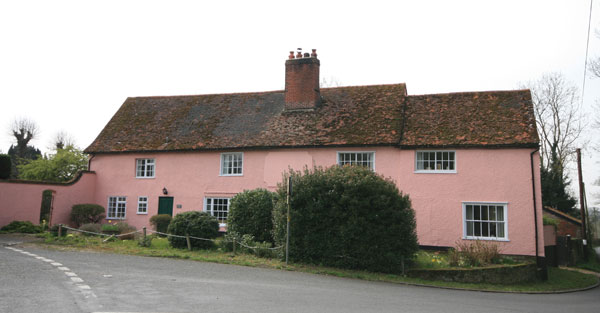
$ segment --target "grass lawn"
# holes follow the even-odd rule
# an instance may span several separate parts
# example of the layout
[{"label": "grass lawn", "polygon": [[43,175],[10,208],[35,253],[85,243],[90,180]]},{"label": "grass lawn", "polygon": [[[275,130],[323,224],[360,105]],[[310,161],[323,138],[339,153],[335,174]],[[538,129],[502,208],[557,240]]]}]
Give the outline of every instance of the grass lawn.
[{"label": "grass lawn", "polygon": [[396,283],[404,283],[431,286],[494,291],[521,292],[538,292],[561,291],[590,287],[598,283],[598,278],[592,275],[555,268],[549,268],[549,281],[542,282],[508,285],[462,283],[435,281],[404,277],[400,275],[368,272],[364,271],[339,269],[314,265],[298,264],[291,264],[287,265],[279,259],[271,259],[261,258],[251,254],[226,252],[217,249],[211,250],[195,250],[191,251],[169,247],[167,239],[163,238],[154,238],[150,247],[139,247],[137,240],[115,240],[104,243],[101,238],[72,235],[62,238],[53,237],[49,235],[42,235],[46,240],[35,243],[49,248],[90,251],[157,257],[164,257],[186,259],[198,261],[287,270],[349,278]]}]

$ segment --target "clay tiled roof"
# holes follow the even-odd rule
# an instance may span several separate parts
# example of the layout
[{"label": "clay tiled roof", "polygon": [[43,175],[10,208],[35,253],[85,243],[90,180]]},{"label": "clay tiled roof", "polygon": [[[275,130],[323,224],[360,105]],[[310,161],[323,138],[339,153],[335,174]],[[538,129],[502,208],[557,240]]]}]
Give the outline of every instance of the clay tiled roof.
[{"label": "clay tiled roof", "polygon": [[408,97],[406,115],[406,121],[402,141],[402,146],[465,146],[526,146],[537,147],[538,140],[531,96],[529,90],[508,91],[469,92],[412,96]]},{"label": "clay tiled roof", "polygon": [[208,95],[128,98],[92,144],[86,149],[87,153],[240,149],[245,148],[344,146],[374,146],[379,145],[404,146],[537,146],[538,142],[529,91],[480,92],[415,96],[407,96],[405,84],[329,88],[321,89],[321,104],[313,111],[284,111],[284,91],[256,93],[222,94]]}]

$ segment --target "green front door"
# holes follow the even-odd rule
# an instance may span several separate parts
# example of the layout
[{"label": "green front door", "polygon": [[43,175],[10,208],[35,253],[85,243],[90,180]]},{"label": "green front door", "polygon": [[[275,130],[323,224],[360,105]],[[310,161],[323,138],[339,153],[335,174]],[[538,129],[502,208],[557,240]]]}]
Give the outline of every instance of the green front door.
[{"label": "green front door", "polygon": [[159,214],[167,214],[171,216],[173,215],[173,197],[159,197],[158,215]]}]

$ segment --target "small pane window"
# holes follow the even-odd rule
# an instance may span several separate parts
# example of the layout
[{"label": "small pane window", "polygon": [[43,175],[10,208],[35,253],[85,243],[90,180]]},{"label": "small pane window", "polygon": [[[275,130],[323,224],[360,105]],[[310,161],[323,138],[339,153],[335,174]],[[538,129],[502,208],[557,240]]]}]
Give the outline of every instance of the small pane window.
[{"label": "small pane window", "polygon": [[205,211],[217,218],[222,227],[226,224],[229,208],[230,198],[206,198],[205,201],[206,205],[205,206]]},{"label": "small pane window", "polygon": [[109,197],[107,215],[107,219],[123,219],[125,218],[126,210],[126,197],[120,196],[112,196],[114,197]]},{"label": "small pane window", "polygon": [[225,153],[221,154],[221,170],[220,175],[227,176],[241,176],[243,173],[243,153],[239,152],[240,153]]},{"label": "small pane window", "polygon": [[138,197],[138,205],[137,214],[147,214],[148,212],[148,197],[144,197]]},{"label": "small pane window", "polygon": [[464,216],[465,216],[464,225],[464,233],[467,239],[506,239],[506,222],[505,218],[506,204],[468,203],[470,204],[463,204]]},{"label": "small pane window", "polygon": [[136,178],[153,178],[155,175],[155,160],[153,159],[136,159]]},{"label": "small pane window", "polygon": [[338,152],[338,165],[342,166],[345,165],[354,165],[367,167],[374,171],[375,152]]},{"label": "small pane window", "polygon": [[455,172],[455,151],[416,151],[416,172]]}]

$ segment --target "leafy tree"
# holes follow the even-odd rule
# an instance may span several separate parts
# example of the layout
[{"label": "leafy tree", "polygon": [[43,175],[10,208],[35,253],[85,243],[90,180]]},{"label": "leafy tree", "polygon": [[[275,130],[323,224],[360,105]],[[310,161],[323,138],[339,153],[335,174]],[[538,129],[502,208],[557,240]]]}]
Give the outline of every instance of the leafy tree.
[{"label": "leafy tree", "polygon": [[65,182],[73,179],[78,172],[87,169],[87,156],[81,151],[69,145],[66,149],[60,149],[54,154],[47,157],[32,161],[27,164],[18,166],[20,179],[45,181],[54,182]]},{"label": "leafy tree", "polygon": [[555,208],[563,212],[576,217],[580,217],[580,211],[574,208],[577,204],[577,200],[567,192],[570,182],[567,178],[563,177],[551,167],[549,169],[541,168],[541,186],[543,198],[543,205]]},{"label": "leafy tree", "polygon": [[6,179],[10,178],[11,170],[11,164],[12,164],[10,156],[5,154],[0,154],[0,179]]}]

